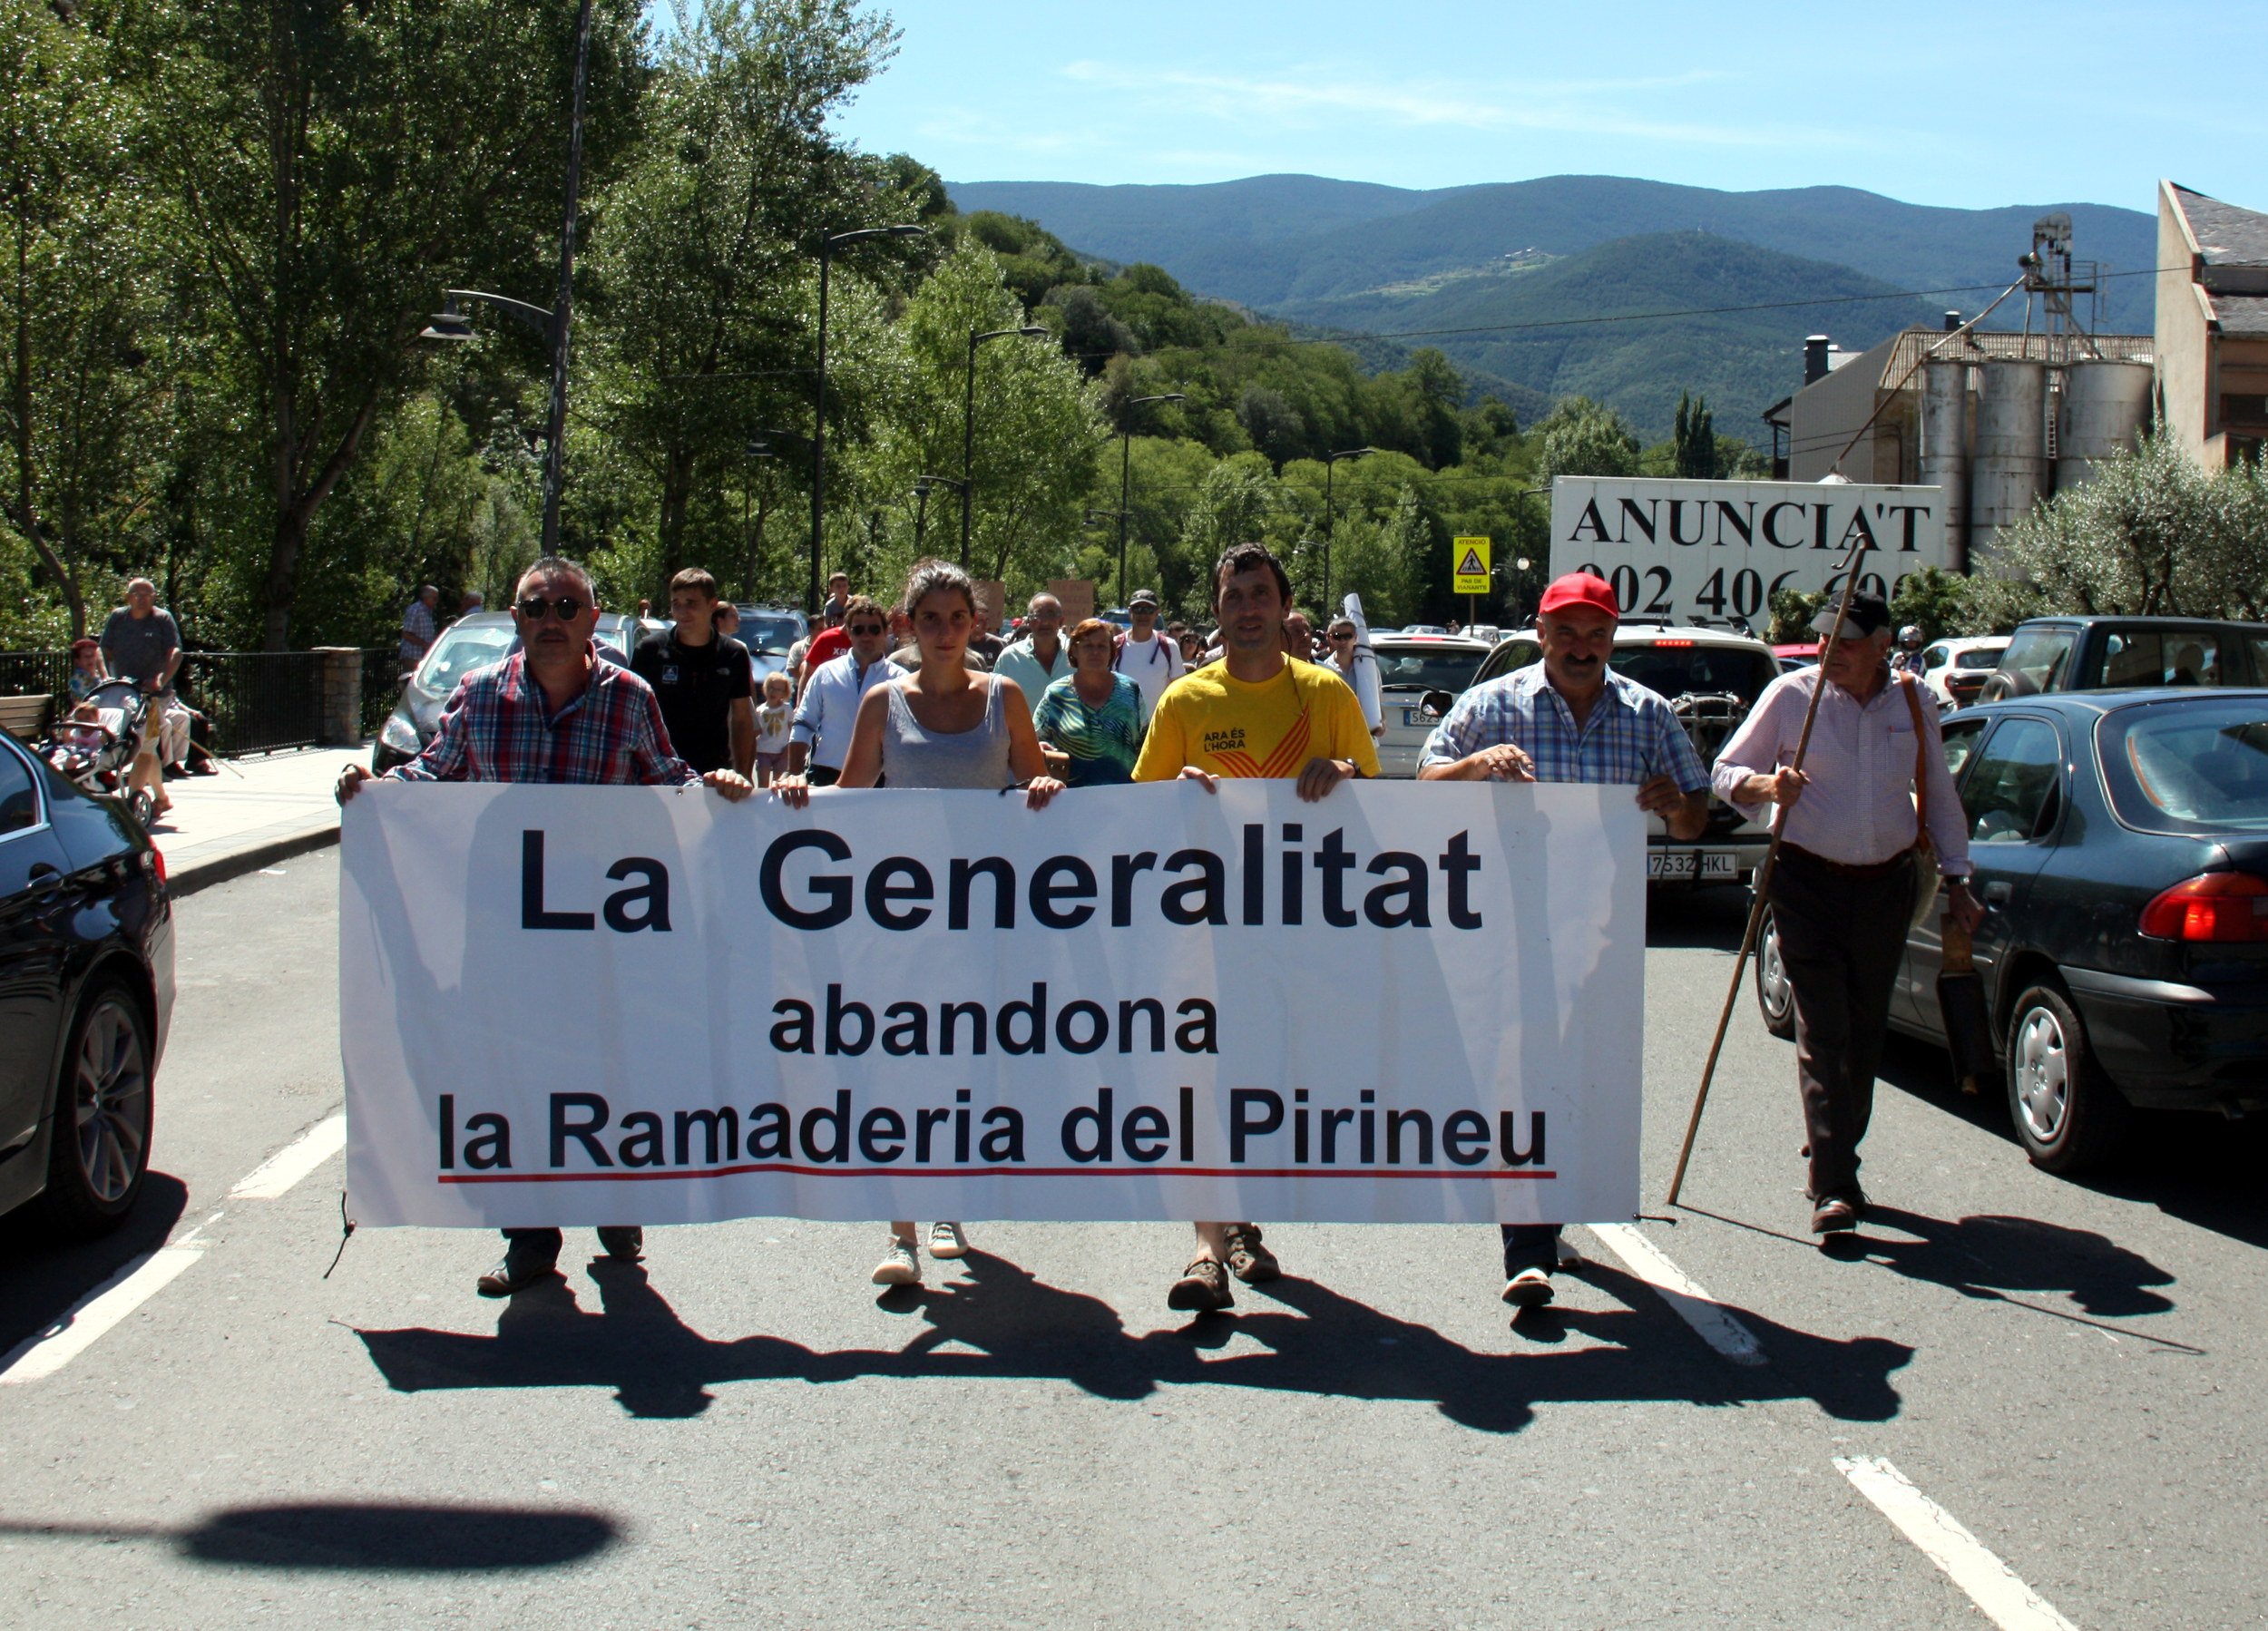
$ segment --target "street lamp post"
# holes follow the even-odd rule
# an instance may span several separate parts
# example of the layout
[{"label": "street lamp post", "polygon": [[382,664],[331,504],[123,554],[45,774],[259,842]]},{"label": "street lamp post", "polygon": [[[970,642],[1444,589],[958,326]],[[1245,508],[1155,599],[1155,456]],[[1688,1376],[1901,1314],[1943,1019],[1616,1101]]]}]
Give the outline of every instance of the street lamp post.
[{"label": "street lamp post", "polygon": [[1359,458],[1375,452],[1375,448],[1364,447],[1332,452],[1326,454],[1326,533],[1324,547],[1324,568],[1321,613],[1327,617],[1329,613],[1333,543],[1335,536],[1335,511],[1333,481],[1336,463],[1343,459]]},{"label": "street lamp post", "polygon": [[1133,409],[1150,404],[1186,401],[1186,395],[1178,392],[1148,396],[1133,399],[1125,405],[1126,410],[1121,418],[1121,489],[1118,517],[1119,539],[1116,586],[1118,603],[1122,606],[1129,604],[1126,581],[1129,526],[1130,520],[1129,502],[1130,442]]},{"label": "street lamp post", "polygon": [[543,554],[556,554],[559,543],[569,343],[572,322],[572,282],[592,0],[582,0],[578,19],[558,296],[550,310],[511,298],[476,290],[445,289],[445,308],[417,337],[447,342],[467,342],[474,337],[456,308],[458,299],[474,299],[494,305],[548,335],[552,356],[543,478]]},{"label": "street lamp post", "polygon": [[964,485],[953,477],[924,474],[917,476],[914,491],[917,504],[914,552],[916,559],[922,559],[926,505],[930,493],[939,484],[958,489]]},{"label": "street lamp post", "polygon": [[836,248],[879,239],[925,236],[927,230],[915,224],[900,224],[828,234],[823,233],[819,240],[819,275],[814,418],[809,581],[809,605],[815,616],[819,609],[823,536],[827,320],[831,257]]},{"label": "street lamp post", "polygon": [[973,521],[972,494],[973,430],[974,372],[978,346],[994,339],[1013,336],[1050,337],[1050,330],[1035,325],[985,331],[971,331],[968,343],[964,398],[963,455],[961,481],[961,542],[960,563],[964,571],[970,568]]}]

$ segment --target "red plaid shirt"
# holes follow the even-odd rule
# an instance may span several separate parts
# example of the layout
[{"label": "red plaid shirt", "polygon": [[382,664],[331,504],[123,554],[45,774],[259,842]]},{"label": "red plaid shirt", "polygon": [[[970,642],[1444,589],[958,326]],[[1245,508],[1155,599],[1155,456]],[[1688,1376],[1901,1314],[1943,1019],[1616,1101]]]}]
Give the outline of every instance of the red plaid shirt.
[{"label": "red plaid shirt", "polygon": [[555,715],[550,713],[541,687],[526,676],[524,654],[516,652],[503,661],[466,675],[445,708],[435,737],[415,758],[386,773],[398,779],[615,785],[672,785],[699,783],[699,774],[675,755],[655,696],[645,681],[626,669],[594,658],[587,688]]}]

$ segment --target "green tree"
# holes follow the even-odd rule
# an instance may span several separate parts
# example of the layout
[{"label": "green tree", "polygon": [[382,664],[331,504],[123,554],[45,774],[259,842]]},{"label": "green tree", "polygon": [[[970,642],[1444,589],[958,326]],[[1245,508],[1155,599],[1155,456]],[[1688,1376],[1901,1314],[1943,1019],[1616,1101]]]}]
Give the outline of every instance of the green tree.
[{"label": "green tree", "polygon": [[42,5],[21,4],[0,9],[0,306],[5,391],[0,394],[0,516],[63,596],[73,636],[87,630],[86,571],[109,578],[124,572],[150,507],[164,405],[162,385],[149,352],[161,342],[153,246],[129,154],[132,108],[107,81],[101,42]]},{"label": "green tree", "polygon": [[1541,443],[1538,474],[1546,483],[1559,475],[1624,477],[1638,474],[1641,448],[1636,437],[1618,414],[1587,397],[1577,396],[1561,399],[1533,431]]},{"label": "green tree", "polygon": [[[1013,335],[982,344],[975,352],[971,508],[973,528],[971,566],[980,577],[1006,581],[1016,593],[1069,566],[1079,542],[1108,430],[1100,413],[1100,394],[1054,345]],[[889,422],[861,464],[861,481],[888,506],[883,523],[871,530],[875,548],[894,566],[911,555],[910,530],[899,499],[920,473],[960,476],[972,334],[1020,327],[1024,315],[1018,297],[1002,284],[1000,259],[980,243],[966,243],[943,262],[908,301],[900,330],[906,360],[901,390],[891,405]],[[958,496],[946,492],[933,496],[927,545],[934,555],[959,554]]]},{"label": "green tree", "polygon": [[1685,479],[1716,480],[1724,474],[1706,397],[1692,400],[1682,391],[1676,413],[1673,435],[1675,475]]},{"label": "green tree", "polygon": [[[142,111],[139,161],[179,242],[197,317],[216,337],[214,384],[259,431],[265,513],[243,570],[259,637],[270,649],[287,646],[317,513],[353,465],[373,429],[420,379],[425,362],[411,344],[443,285],[462,282],[548,297],[558,238],[577,9],[543,0],[142,0],[120,11],[114,62]],[[601,183],[629,128],[638,81],[639,0],[600,0],[591,43],[584,155],[587,189]]]},{"label": "green tree", "polygon": [[[817,239],[826,231],[892,222],[917,212],[923,201],[888,190],[904,168],[858,159],[827,131],[828,118],[889,59],[897,35],[887,20],[862,14],[847,0],[710,0],[669,42],[645,100],[644,134],[603,199],[589,265],[592,311],[590,380],[603,424],[649,478],[656,556],[650,598],[697,553],[717,564],[738,556],[744,504],[729,498],[751,482],[748,446],[766,427],[797,427],[807,438],[812,412]],[[830,281],[828,435],[865,435],[892,366],[880,317],[885,287],[923,250],[886,239],[839,250]],[[846,464],[829,479],[828,502],[851,502]]]},{"label": "green tree", "polygon": [[2253,460],[2215,475],[2205,473],[2169,436],[2146,435],[2138,450],[2099,462],[2087,483],[2064,492],[1998,533],[1981,568],[1993,575],[1978,581],[1970,598],[1971,624],[2006,628],[2025,616],[2045,612],[2257,618],[2268,610],[2268,483]]}]

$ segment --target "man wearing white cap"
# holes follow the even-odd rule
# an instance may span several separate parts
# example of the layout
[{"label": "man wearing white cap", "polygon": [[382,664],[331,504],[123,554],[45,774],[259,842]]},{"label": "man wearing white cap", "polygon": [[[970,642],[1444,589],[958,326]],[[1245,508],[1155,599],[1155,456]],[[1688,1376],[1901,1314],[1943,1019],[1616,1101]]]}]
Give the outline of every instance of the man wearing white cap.
[{"label": "man wearing white cap", "polygon": [[[1841,633],[1825,662],[1784,673],[1767,687],[1716,760],[1712,781],[1717,796],[1761,821],[1774,803],[1787,807],[1782,844],[1767,892],[1795,1010],[1797,1072],[1807,1128],[1812,1229],[1823,1235],[1855,1229],[1866,1205],[1857,1177],[1898,962],[1912,916],[1917,877],[1913,849],[1925,825],[1945,877],[1949,911],[1972,931],[1984,914],[1970,891],[1966,822],[1944,766],[1936,708],[1922,706],[1918,682],[1890,669],[1891,614],[1881,596],[1853,595]],[[1823,685],[1803,770],[1791,767],[1811,698]],[[1812,625],[1823,638],[1838,627],[1832,606]],[[1918,810],[1917,783],[1927,786],[1927,809]]]}]

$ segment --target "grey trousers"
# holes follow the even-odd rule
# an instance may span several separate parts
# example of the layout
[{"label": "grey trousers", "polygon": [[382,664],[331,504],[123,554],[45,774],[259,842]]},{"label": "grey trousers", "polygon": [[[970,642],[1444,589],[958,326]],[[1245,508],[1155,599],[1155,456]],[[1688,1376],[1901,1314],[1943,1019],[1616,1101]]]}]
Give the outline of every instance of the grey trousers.
[{"label": "grey trousers", "polygon": [[1911,858],[1876,877],[1858,878],[1836,871],[1804,853],[1784,846],[1767,891],[1794,1002],[1797,1074],[1809,1143],[1809,1193],[1813,1199],[1858,1196],[1859,1148],[1869,1127],[1875,1078],[1886,1036],[1893,984],[1911,913],[1915,876]]}]

